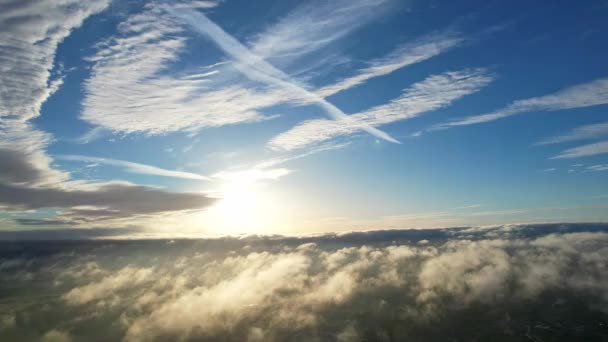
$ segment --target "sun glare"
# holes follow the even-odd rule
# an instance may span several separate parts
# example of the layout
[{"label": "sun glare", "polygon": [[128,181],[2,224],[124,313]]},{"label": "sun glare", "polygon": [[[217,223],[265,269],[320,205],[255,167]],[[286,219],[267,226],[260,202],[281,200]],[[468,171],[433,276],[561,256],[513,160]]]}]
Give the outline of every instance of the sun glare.
[{"label": "sun glare", "polygon": [[207,212],[209,220],[209,229],[218,234],[237,234],[260,233],[268,233],[280,224],[282,213],[281,206],[275,199],[272,193],[262,184],[256,183],[245,177],[228,181],[223,185],[220,196],[222,198]]}]

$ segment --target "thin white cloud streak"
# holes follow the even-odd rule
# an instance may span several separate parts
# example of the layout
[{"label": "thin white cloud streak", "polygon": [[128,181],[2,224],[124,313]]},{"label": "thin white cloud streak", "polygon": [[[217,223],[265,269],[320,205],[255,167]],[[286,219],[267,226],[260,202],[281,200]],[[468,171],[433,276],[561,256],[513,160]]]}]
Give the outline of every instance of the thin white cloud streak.
[{"label": "thin white cloud streak", "polygon": [[224,181],[237,182],[245,184],[253,184],[261,181],[276,180],[295,171],[285,168],[276,168],[276,166],[281,165],[290,161],[307,157],[311,155],[327,151],[335,150],[344,148],[350,145],[350,143],[328,143],[317,146],[305,152],[298,154],[286,154],[265,160],[252,164],[239,166],[218,172],[211,176],[215,179],[219,179]]},{"label": "thin white cloud streak", "polygon": [[[315,103],[325,110],[330,117],[344,124],[350,124],[350,117],[341,110],[321,97],[308,90],[303,86],[298,84],[283,72],[277,69],[252,52],[212,21],[207,18],[204,14],[196,12],[175,10],[168,8],[169,12],[189,23],[190,25],[209,38],[223,51],[236,60],[235,67],[245,75],[252,80],[258,81],[290,92],[306,101]],[[381,139],[395,143],[400,143],[384,132],[363,123],[361,129]]]},{"label": "thin white cloud streak", "polygon": [[271,149],[280,150],[293,150],[301,148],[340,136],[353,134],[359,131],[363,125],[378,126],[406,119],[411,119],[424,113],[450,105],[453,101],[478,91],[490,83],[494,78],[483,69],[469,69],[430,76],[426,79],[407,88],[401,96],[387,104],[378,106],[357,114],[350,115],[352,124],[346,125],[321,119],[306,121],[291,129],[273,138],[268,144]]},{"label": "thin white cloud streak", "polygon": [[346,36],[371,21],[382,16],[399,2],[392,0],[347,0],[321,1],[317,0],[309,2],[299,7],[257,36],[250,43],[252,53],[265,59],[284,64],[297,60],[297,57],[315,52]]},{"label": "thin white cloud streak", "polygon": [[266,181],[275,181],[294,172],[294,170],[286,168],[277,168],[276,166],[286,163],[293,160],[304,158],[317,153],[345,148],[351,143],[338,143],[340,144],[327,143],[313,148],[303,153],[297,154],[286,154],[254,163],[236,166],[231,168],[214,173],[211,178],[234,184],[238,184],[244,186],[255,184]]},{"label": "thin white cloud streak", "polygon": [[210,178],[199,174],[181,171],[171,170],[161,168],[149,165],[121,160],[107,158],[103,158],[75,155],[58,155],[57,159],[61,160],[83,162],[87,162],[121,167],[127,172],[138,174],[154,175],[159,176],[175,178],[199,180],[205,180],[209,182]]},{"label": "thin white cloud streak", "polygon": [[608,171],[608,164],[600,164],[596,165],[588,166],[586,169],[589,171]]},{"label": "thin white cloud streak", "polygon": [[604,141],[596,143],[590,144],[568,149],[562,152],[558,155],[551,158],[552,159],[565,159],[578,158],[604,154],[608,153],[608,141]]},{"label": "thin white cloud streak", "polygon": [[96,127],[92,129],[91,129],[79,137],[72,140],[74,143],[81,144],[87,144],[94,141],[99,139],[104,135],[105,129],[102,127]]},{"label": "thin white cloud streak", "polygon": [[553,144],[572,141],[592,139],[605,136],[608,136],[608,122],[606,123],[592,124],[579,127],[574,129],[568,133],[561,135],[545,139],[538,142],[537,145]]},{"label": "thin white cloud streak", "polygon": [[400,214],[361,219],[349,217],[333,217],[306,222],[312,227],[322,226],[325,231],[363,230],[386,229],[458,227],[467,226],[475,226],[492,224],[520,223],[547,222],[560,221],[555,217],[559,213],[572,213],[585,208],[593,208],[593,206],[565,206],[559,207],[519,208],[499,210],[477,210],[481,207],[461,208],[452,208],[440,211]]},{"label": "thin white cloud streak", "polygon": [[515,101],[504,108],[487,114],[466,117],[462,119],[432,126],[428,131],[440,130],[458,126],[477,124],[496,120],[525,112],[538,111],[553,111],[569,109],[589,107],[608,103],[608,78],[602,78],[586,83],[570,87],[548,95]]},{"label": "thin white cloud streak", "polygon": [[223,171],[213,174],[213,177],[221,180],[245,185],[252,184],[267,180],[276,180],[291,173],[294,171],[284,168],[267,169],[253,168],[248,170],[228,171]]},{"label": "thin white cloud streak", "polygon": [[[382,16],[398,4],[393,0],[337,0],[328,2],[324,1],[317,1],[301,6],[276,24],[271,26],[251,43],[253,54],[280,64],[289,64],[302,55],[314,52],[346,36],[367,23]],[[449,31],[426,35],[408,43],[402,44],[387,56],[370,61],[368,67],[357,70],[355,75],[341,80],[336,83],[322,87],[314,92],[324,98],[364,83],[369,79],[386,75],[407,66],[426,60],[459,46],[466,40],[457,33]]]},{"label": "thin white cloud streak", "polygon": [[257,163],[254,168],[258,168],[263,169],[271,167],[285,163],[290,161],[308,157],[308,156],[322,152],[336,150],[348,147],[352,143],[348,142],[343,143],[328,143],[317,146],[308,150],[308,151],[298,154],[291,154],[280,156]]},{"label": "thin white cloud streak", "polygon": [[460,45],[465,40],[454,33],[444,33],[425,36],[410,43],[404,44],[388,55],[370,62],[370,66],[359,70],[356,75],[341,80],[336,83],[323,87],[315,92],[320,96],[327,97],[364,83],[370,79],[386,75],[405,67],[431,58]]},{"label": "thin white cloud streak", "polygon": [[481,204],[471,204],[473,205],[462,206],[451,208],[451,210],[456,210],[469,209],[478,208],[482,206]]}]

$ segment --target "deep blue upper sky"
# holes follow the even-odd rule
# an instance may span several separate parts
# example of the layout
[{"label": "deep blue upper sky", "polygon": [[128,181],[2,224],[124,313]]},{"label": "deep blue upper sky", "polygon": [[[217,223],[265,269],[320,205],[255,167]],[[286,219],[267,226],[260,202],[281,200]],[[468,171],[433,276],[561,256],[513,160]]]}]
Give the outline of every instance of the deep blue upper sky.
[{"label": "deep blue upper sky", "polygon": [[[22,199],[9,189],[0,201],[7,211],[0,218],[9,229],[147,226],[151,230],[175,233],[268,233],[560,221],[604,221],[608,219],[608,67],[608,3],[604,1],[408,1],[386,0],[286,1],[126,1],[75,2],[56,7],[52,1],[7,3],[0,19],[0,46],[6,46],[0,66],[6,72],[0,84],[1,149],[9,158],[0,182],[25,192]],[[20,177],[30,171],[35,177]]]}]

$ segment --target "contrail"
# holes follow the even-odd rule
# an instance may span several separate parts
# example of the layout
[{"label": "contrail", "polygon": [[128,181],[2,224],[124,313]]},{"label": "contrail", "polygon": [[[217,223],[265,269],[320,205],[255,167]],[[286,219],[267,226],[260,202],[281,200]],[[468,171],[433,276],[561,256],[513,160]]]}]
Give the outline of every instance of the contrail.
[{"label": "contrail", "polygon": [[181,9],[175,9],[167,7],[166,10],[174,16],[184,20],[188,24],[209,38],[223,51],[236,60],[235,67],[250,79],[292,91],[303,98],[317,104],[325,110],[333,119],[342,121],[355,126],[377,137],[390,142],[397,143],[401,143],[384,132],[364,123],[354,121],[346,114],[334,105],[323,98],[299,85],[286,74],[273,66],[260,57],[256,55],[203,14],[195,11],[188,11]]},{"label": "contrail", "polygon": [[62,160],[84,162],[88,162],[109,165],[120,167],[125,169],[126,172],[141,174],[153,175],[176,178],[200,180],[210,181],[212,179],[210,178],[199,174],[181,171],[164,169],[149,165],[115,159],[94,157],[75,155],[57,155],[56,158]]}]

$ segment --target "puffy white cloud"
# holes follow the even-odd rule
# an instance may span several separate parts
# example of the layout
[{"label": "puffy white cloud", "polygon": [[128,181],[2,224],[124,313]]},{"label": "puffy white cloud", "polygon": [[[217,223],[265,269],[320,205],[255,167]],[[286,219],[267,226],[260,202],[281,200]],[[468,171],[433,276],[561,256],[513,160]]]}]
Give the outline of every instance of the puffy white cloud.
[{"label": "puffy white cloud", "polygon": [[307,261],[303,256],[295,255],[271,255],[263,254],[250,254],[246,258],[237,260],[245,265],[236,266],[243,269],[234,277],[210,287],[196,287],[190,291],[186,291],[177,298],[157,307],[148,317],[135,321],[126,334],[127,340],[141,340],[159,333],[170,333],[188,336],[197,328],[204,332],[224,326],[230,327],[236,324],[243,317],[254,315],[257,311],[257,306],[265,306],[272,300],[272,296],[279,290],[287,290],[291,287],[296,287],[303,279],[303,273],[307,265]]},{"label": "puffy white cloud", "polygon": [[427,301],[447,293],[465,302],[476,301],[487,303],[495,301],[506,295],[507,280],[510,275],[510,257],[501,247],[501,241],[481,242],[464,241],[447,245],[448,251],[428,261],[424,264],[419,276],[420,288],[418,300]]},{"label": "puffy white cloud", "polygon": [[72,340],[69,334],[65,332],[57,330],[50,330],[44,334],[41,340],[43,342],[68,342],[72,341]]},{"label": "puffy white cloud", "polygon": [[128,266],[112,274],[107,276],[99,281],[83,286],[74,288],[62,297],[70,304],[85,304],[97,299],[101,299],[113,295],[117,292],[127,287],[137,286],[150,279],[153,274],[153,269],[149,268],[140,269],[135,267]]},{"label": "puffy white cloud", "polygon": [[[136,241],[83,243],[78,252],[67,245],[67,252],[16,262],[27,277],[11,277],[11,283],[20,286],[33,286],[33,280],[54,282],[50,289],[65,293],[59,298],[41,294],[22,298],[38,305],[9,307],[7,320],[16,317],[22,321],[16,326],[8,325],[6,330],[25,329],[38,322],[53,322],[38,331],[62,328],[80,340],[89,330],[80,327],[98,324],[105,335],[124,340],[213,339],[220,337],[238,340],[285,340],[295,335],[369,338],[370,333],[403,337],[425,328],[449,326],[467,310],[480,310],[493,329],[500,329],[505,312],[518,311],[550,310],[555,301],[564,307],[552,313],[564,319],[568,305],[584,305],[590,314],[605,309],[608,299],[608,278],[605,273],[608,238],[605,225],[539,225],[535,226],[502,226],[464,229],[460,228],[430,231],[370,232],[300,238],[278,237],[254,237],[234,239],[155,241]],[[520,317],[508,324],[514,334],[526,334],[525,324],[532,324]],[[49,316],[29,310],[46,306],[56,315]],[[0,271],[3,277],[14,270],[6,268]],[[416,243],[424,237],[428,242],[423,245]]]},{"label": "puffy white cloud", "polygon": [[0,330],[10,329],[15,327],[16,321],[15,315],[11,312],[6,312],[0,315]]},{"label": "puffy white cloud", "polygon": [[[455,239],[436,246],[398,245],[382,247],[363,246],[328,249],[319,245],[320,241],[272,251],[254,252],[209,259],[201,264],[193,258],[184,258],[181,268],[172,270],[160,263],[153,275],[144,279],[170,277],[178,281],[161,282],[154,286],[138,286],[137,277],[130,276],[132,287],[143,289],[133,304],[140,312],[130,321],[126,340],[150,340],[173,337],[213,336],[227,330],[236,333],[262,315],[265,323],[246,333],[271,339],[278,337],[276,329],[315,329],[331,308],[350,306],[368,296],[385,296],[388,288],[402,292],[403,298],[411,298],[410,306],[426,317],[452,306],[495,305],[509,301],[533,300],[547,290],[558,289],[590,294],[604,301],[608,300],[608,294],[605,290],[608,280],[600,271],[606,262],[604,255],[608,250],[608,235],[604,233],[549,234],[535,239],[483,239],[475,241]],[[119,280],[126,273],[124,269],[97,282],[71,290],[64,298],[79,298],[81,304],[114,296],[108,289],[117,289],[127,283]],[[129,273],[146,271],[128,267]]]}]

